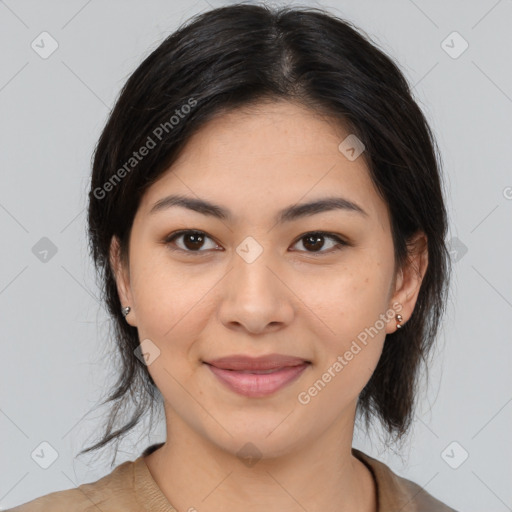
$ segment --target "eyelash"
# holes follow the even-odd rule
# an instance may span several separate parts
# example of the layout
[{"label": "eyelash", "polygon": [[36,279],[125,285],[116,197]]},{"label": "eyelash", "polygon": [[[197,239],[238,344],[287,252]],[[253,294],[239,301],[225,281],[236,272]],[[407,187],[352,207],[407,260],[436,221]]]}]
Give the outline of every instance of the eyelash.
[{"label": "eyelash", "polygon": [[[327,251],[297,251],[300,252],[305,252],[316,257],[321,255],[330,254],[341,249],[346,246],[351,245],[338,236],[332,233],[321,231],[314,231],[305,233],[298,238],[293,245],[299,242],[303,239],[309,236],[316,235],[331,239],[338,243],[337,245]],[[163,243],[168,246],[181,236],[188,234],[202,235],[210,239],[216,243],[208,234],[202,231],[188,229],[190,230],[180,230],[172,233],[164,239]],[[194,256],[209,252],[209,250],[203,250],[193,251],[185,249],[169,247],[172,251],[180,251],[187,255]]]}]

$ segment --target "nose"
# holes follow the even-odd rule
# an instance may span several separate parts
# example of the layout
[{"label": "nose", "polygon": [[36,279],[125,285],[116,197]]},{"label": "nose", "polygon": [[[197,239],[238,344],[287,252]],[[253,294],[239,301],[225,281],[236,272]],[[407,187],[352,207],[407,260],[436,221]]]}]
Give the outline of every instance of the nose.
[{"label": "nose", "polygon": [[233,259],[233,267],[224,280],[221,302],[218,313],[221,322],[228,328],[238,330],[244,330],[253,334],[263,333],[267,331],[271,332],[281,329],[291,322],[294,314],[293,293],[286,284],[286,277],[276,261],[267,255],[271,251],[265,251],[254,261],[249,263],[235,253]]}]

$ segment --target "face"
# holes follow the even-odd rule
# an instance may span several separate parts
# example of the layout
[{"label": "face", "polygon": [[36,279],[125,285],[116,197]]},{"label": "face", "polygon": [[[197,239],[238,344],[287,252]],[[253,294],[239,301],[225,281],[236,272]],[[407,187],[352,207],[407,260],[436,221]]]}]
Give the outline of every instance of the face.
[{"label": "face", "polygon": [[[210,122],[192,137],[176,164],[146,191],[132,226],[128,265],[120,265],[114,240],[111,253],[121,303],[132,308],[126,320],[137,328],[150,373],[163,396],[168,423],[192,430],[205,441],[233,453],[250,441],[264,454],[276,456],[309,444],[334,430],[352,429],[357,398],[378,364],[386,334],[396,331],[395,313],[400,313],[406,322],[412,312],[426,264],[423,256],[420,275],[401,268],[396,274],[388,208],[375,190],[362,156],[351,161],[337,147],[350,133],[308,110],[284,101],[229,113]],[[242,356],[256,357],[279,354],[288,360],[271,358],[275,367],[240,366],[247,361],[210,364],[221,357]],[[163,199],[176,195],[217,205],[219,209],[165,203],[151,211]],[[334,204],[301,209],[301,205],[337,198],[337,208]]]}]

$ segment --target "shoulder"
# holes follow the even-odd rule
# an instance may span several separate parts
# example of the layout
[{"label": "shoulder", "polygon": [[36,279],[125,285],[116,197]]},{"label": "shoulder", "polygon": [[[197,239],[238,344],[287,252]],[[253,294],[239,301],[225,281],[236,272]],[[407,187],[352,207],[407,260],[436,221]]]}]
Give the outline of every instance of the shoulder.
[{"label": "shoulder", "polygon": [[37,498],[8,510],[5,512],[99,512],[117,512],[121,510],[128,512],[140,510],[134,489],[134,480],[133,461],[128,461],[119,465],[110,473],[96,481],[84,484],[72,489],[54,492]]},{"label": "shoulder", "polygon": [[458,512],[437,499],[420,486],[412,481],[397,475],[385,464],[360,451],[353,448],[352,451],[354,455],[369,467],[374,476],[376,482],[379,505],[378,512],[388,512],[399,510],[402,512]]}]

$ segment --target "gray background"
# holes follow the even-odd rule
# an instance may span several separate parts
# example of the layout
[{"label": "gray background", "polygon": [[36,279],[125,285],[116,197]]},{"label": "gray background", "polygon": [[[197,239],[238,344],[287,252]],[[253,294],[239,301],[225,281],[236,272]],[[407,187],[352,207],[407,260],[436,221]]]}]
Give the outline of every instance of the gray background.
[{"label": "gray background", "polygon": [[[2,359],[0,406],[1,450],[0,508],[8,508],[41,495],[97,479],[111,471],[108,450],[100,458],[74,457],[78,451],[93,440],[107,409],[94,407],[115,375],[105,312],[102,308],[85,237],[85,210],[92,150],[122,85],[141,60],[181,23],[194,14],[226,3],[214,1],[35,1],[0,1],[0,177],[0,226],[2,237],[0,273],[0,332]],[[378,1],[334,0],[320,4],[305,1],[352,21],[399,62],[435,132],[444,158],[455,272],[448,311],[433,362],[428,392],[424,392],[410,438],[400,456],[383,450],[377,430],[371,441],[358,432],[353,445],[390,465],[393,470],[425,487],[427,491],[460,511],[512,511],[512,450],[511,435],[512,416],[511,355],[512,283],[511,260],[512,178],[510,155],[512,100],[512,1],[436,1],[414,0]],[[117,463],[136,458],[148,444],[162,440],[165,432],[162,422],[148,438],[145,423],[124,441]],[[58,49],[45,60],[30,45],[45,30],[58,42]],[[34,453],[52,454],[52,448],[59,457],[45,470]]]}]

